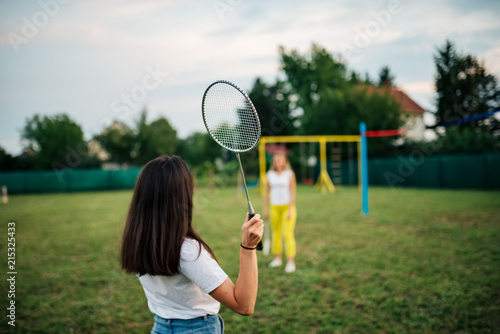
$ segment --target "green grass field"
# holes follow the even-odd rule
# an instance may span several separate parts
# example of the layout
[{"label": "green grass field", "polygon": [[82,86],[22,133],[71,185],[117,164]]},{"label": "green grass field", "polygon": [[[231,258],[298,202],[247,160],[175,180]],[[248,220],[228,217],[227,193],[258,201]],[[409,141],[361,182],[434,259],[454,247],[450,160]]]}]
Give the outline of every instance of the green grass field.
[{"label": "green grass field", "polygon": [[[298,187],[298,218],[296,232],[298,251],[296,273],[284,274],[283,268],[267,269],[271,257],[259,254],[259,292],[255,314],[250,317],[239,316],[222,307],[221,312],[228,333],[500,333],[500,192],[370,188],[370,216],[360,215],[360,194],[356,188],[341,188],[334,194],[322,195],[309,187]],[[112,192],[11,196],[9,205],[0,204],[1,292],[1,332],[11,332],[7,322],[7,222],[16,222],[16,333],[149,333],[154,321],[137,277],[121,273],[118,260],[120,239],[131,191]],[[239,200],[232,189],[196,190],[195,226],[217,255],[221,265],[233,280],[237,279],[240,228],[246,207],[243,194]],[[255,209],[260,212],[261,200],[254,188],[251,193]]]}]

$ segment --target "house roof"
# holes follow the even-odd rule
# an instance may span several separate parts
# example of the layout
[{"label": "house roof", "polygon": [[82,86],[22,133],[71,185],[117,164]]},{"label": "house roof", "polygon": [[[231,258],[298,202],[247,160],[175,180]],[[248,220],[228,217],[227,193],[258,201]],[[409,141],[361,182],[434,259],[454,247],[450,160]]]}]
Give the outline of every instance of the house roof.
[{"label": "house roof", "polygon": [[389,93],[400,105],[403,111],[412,114],[416,114],[421,115],[425,113],[425,110],[413,100],[402,90],[397,87],[390,87],[386,86],[380,87],[370,85],[363,88],[366,88],[368,93],[378,92],[381,93],[389,92]]}]

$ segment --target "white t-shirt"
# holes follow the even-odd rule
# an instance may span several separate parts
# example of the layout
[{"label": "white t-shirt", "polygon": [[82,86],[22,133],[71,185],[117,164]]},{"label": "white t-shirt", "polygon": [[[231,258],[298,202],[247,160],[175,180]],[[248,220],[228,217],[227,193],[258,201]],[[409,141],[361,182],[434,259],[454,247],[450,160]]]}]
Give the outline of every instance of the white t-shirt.
[{"label": "white t-shirt", "polygon": [[267,177],[270,188],[270,205],[285,205],[290,204],[291,198],[290,184],[291,178],[293,174],[292,170],[284,170],[279,174],[272,170],[267,173]]},{"label": "white t-shirt", "polygon": [[197,241],[190,239],[186,239],[181,247],[180,273],[173,276],[152,276],[148,274],[139,277],[148,301],[148,306],[151,312],[161,317],[168,319],[191,319],[206,315],[214,315],[218,313],[220,308],[220,303],[213,298],[208,294],[218,287],[227,279],[227,275],[218,264],[203,247],[201,253],[198,258],[200,245]]}]

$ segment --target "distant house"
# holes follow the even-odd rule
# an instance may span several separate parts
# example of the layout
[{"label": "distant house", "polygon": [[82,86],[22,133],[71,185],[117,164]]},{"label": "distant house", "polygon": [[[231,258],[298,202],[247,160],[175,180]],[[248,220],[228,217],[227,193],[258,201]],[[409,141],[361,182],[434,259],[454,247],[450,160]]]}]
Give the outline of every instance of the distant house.
[{"label": "distant house", "polygon": [[426,127],[424,123],[423,117],[425,110],[413,100],[403,91],[396,87],[390,87],[390,95],[394,97],[396,101],[400,104],[402,110],[408,114],[408,120],[405,125],[405,128],[407,131],[406,137],[416,140],[423,140]]},{"label": "distant house", "polygon": [[424,140],[424,132],[426,128],[424,122],[423,117],[425,110],[407,95],[404,91],[397,87],[391,86],[375,87],[377,86],[367,86],[367,93],[377,92],[384,93],[389,90],[389,94],[399,103],[402,111],[408,114],[408,119],[404,127],[407,132],[406,137],[415,140]]}]

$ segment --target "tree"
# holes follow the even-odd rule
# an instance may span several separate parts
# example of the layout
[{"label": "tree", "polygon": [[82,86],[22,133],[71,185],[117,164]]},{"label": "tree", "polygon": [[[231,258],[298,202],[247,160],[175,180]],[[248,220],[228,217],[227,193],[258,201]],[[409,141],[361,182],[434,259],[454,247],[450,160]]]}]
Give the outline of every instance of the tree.
[{"label": "tree", "polygon": [[134,141],[134,147],[132,153],[133,162],[136,164],[144,164],[153,159],[159,156],[169,154],[167,155],[174,154],[178,145],[177,132],[170,124],[166,118],[160,117],[148,124],[146,121],[147,114],[147,110],[144,108],[136,124],[136,131]]},{"label": "tree", "polygon": [[[327,90],[322,96],[319,102],[305,113],[303,119],[303,128],[304,134],[313,135],[329,135],[333,134],[340,135],[351,135],[359,133],[359,124],[361,120],[366,122],[368,130],[398,129],[403,126],[405,119],[400,110],[399,104],[389,95],[388,91],[381,91],[375,90],[368,92],[368,86],[353,86],[340,90]],[[394,137],[370,138],[370,145],[368,145],[370,156],[385,156],[393,153],[394,148],[393,145]]]},{"label": "tree", "polygon": [[[437,53],[434,57],[436,68],[435,82],[437,93],[436,106],[437,104],[436,117],[439,124],[460,119],[474,115],[484,113],[500,105],[500,93],[496,79],[493,75],[489,74],[483,64],[475,57],[471,55],[462,54],[457,51],[453,42],[447,40],[443,47],[437,49]],[[500,128],[497,120],[493,116],[489,118],[473,121],[454,126],[460,131],[473,128],[480,128],[485,131],[494,132]]]},{"label": "tree", "polygon": [[278,80],[273,84],[269,85],[263,82],[260,78],[256,78],[253,86],[249,93],[249,96],[258,112],[262,131],[262,135],[271,136],[289,135],[293,133],[295,128],[293,124],[295,119],[291,114],[291,111],[289,97],[289,93],[285,88],[286,83]]},{"label": "tree", "polygon": [[14,164],[14,159],[10,154],[6,152],[4,148],[0,146],[0,170],[4,171],[8,170],[12,170],[14,168],[12,168]]},{"label": "tree", "polygon": [[103,130],[103,132],[95,137],[102,147],[109,155],[111,161],[124,164],[132,164],[133,160],[131,155],[134,147],[134,134],[131,128],[122,122],[118,121],[114,121],[112,125]]},{"label": "tree", "polygon": [[[369,130],[378,130],[397,129],[404,125],[405,117],[401,112],[399,105],[390,95],[388,90],[374,87],[368,75],[364,79],[360,79],[360,75],[353,71],[349,71],[346,64],[331,55],[323,48],[313,44],[310,55],[302,55],[294,50],[287,52],[281,47],[282,67],[291,88],[291,93],[297,95],[297,106],[303,109],[303,113],[300,119],[301,125],[300,134],[313,135],[323,134],[327,135],[338,134],[353,135],[359,133],[359,122],[366,121]],[[394,147],[394,137],[384,137],[370,139],[369,151],[370,155],[387,155]]]},{"label": "tree", "polygon": [[391,72],[389,66],[385,65],[387,66],[383,66],[379,72],[379,77],[378,86],[389,86],[389,87],[394,85],[394,76]]},{"label": "tree", "polygon": [[445,134],[438,134],[438,138],[433,143],[435,148],[434,151],[441,154],[467,154],[500,151],[500,141],[490,131],[483,131],[479,128],[465,128],[461,129],[454,126],[447,129]]},{"label": "tree", "polygon": [[147,122],[147,110],[143,109],[133,129],[122,122],[114,121],[112,125],[99,134],[95,138],[110,156],[110,160],[117,163],[124,164],[142,165],[155,158],[162,155],[169,155],[174,154],[177,148],[178,142],[176,131],[170,124],[166,118],[160,117],[150,123]]},{"label": "tree", "polygon": [[202,165],[205,161],[209,161],[213,162],[216,158],[221,157],[222,149],[212,138],[208,133],[195,132],[187,137],[186,139],[180,141],[177,152],[189,165],[194,167]]},{"label": "tree", "polygon": [[326,89],[340,89],[346,85],[347,67],[342,61],[335,59],[326,49],[315,44],[313,44],[309,55],[302,55],[296,50],[292,50],[288,52],[281,46],[279,50],[281,58],[281,67],[286,76],[291,88],[291,92],[298,95],[297,105],[305,109],[317,102],[319,98]]},{"label": "tree", "polygon": [[82,162],[86,155],[86,143],[84,140],[83,133],[79,125],[69,118],[67,114],[62,113],[51,116],[42,116],[37,114],[27,120],[22,132],[22,139],[26,142],[24,148],[33,152],[33,167],[37,169],[45,169],[54,168],[54,166],[61,166],[76,167]]}]

